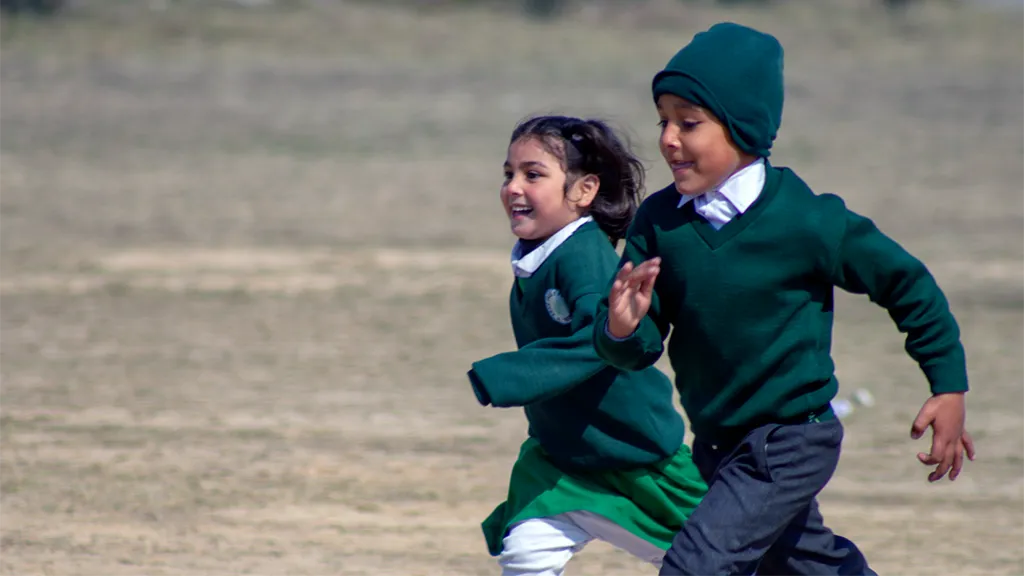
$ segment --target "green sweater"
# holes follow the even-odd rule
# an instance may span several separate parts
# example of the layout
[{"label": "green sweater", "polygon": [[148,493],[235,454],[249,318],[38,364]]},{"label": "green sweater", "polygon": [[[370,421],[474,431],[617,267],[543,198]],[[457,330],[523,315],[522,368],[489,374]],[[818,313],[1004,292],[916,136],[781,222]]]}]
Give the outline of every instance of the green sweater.
[{"label": "green sweater", "polygon": [[872,221],[849,210],[837,195],[817,195],[789,169],[767,167],[766,181],[760,196],[750,208],[717,231],[695,211],[693,201],[677,209],[680,196],[671,185],[645,200],[628,234],[623,260],[638,263],[656,256],[663,258],[650,312],[630,337],[617,341],[607,331],[607,296],[602,302],[596,315],[595,347],[602,359],[623,370],[638,370],[652,365],[662,354],[663,342],[672,327],[668,351],[682,403],[697,438],[732,438],[762,424],[791,421],[825,408],[838,390],[831,353],[834,287],[869,296],[872,301],[887,309],[900,331],[906,334],[906,350],[922,369],[934,393],[966,391],[968,387],[965,358],[958,327],[944,296],[926,267],[876,228]]},{"label": "green sweater", "polygon": [[545,259],[529,278],[518,278],[512,288],[510,299],[511,321],[519,350],[500,354],[474,363],[468,375],[481,404],[499,407],[524,406],[531,436],[537,439],[556,464],[563,467],[594,470],[630,467],[654,463],[675,454],[683,442],[684,422],[673,406],[671,380],[654,367],[626,372],[613,368],[600,359],[593,348],[594,314],[619,260],[609,240],[593,221],[583,224]]}]

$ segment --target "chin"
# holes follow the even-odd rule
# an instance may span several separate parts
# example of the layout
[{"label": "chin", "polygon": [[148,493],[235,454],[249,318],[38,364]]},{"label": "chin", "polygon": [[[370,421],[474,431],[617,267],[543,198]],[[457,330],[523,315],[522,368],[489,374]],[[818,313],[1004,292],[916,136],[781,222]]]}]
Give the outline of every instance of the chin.
[{"label": "chin", "polygon": [[677,182],[674,183],[676,191],[680,194],[689,196],[694,194],[690,189],[688,185]]},{"label": "chin", "polygon": [[512,234],[518,238],[524,240],[533,240],[537,235],[534,231],[527,229],[523,229],[517,228],[513,226],[511,229]]},{"label": "chin", "polygon": [[685,183],[675,182],[675,188],[680,195],[691,196],[700,195],[708,190],[699,187],[692,183]]}]

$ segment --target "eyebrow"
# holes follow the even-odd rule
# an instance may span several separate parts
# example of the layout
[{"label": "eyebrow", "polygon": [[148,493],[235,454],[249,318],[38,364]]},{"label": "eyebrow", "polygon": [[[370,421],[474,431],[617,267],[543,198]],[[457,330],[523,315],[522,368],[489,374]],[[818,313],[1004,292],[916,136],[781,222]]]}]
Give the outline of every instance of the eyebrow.
[{"label": "eyebrow", "polygon": [[[670,107],[673,109],[679,109],[690,110],[703,113],[704,109],[698,105],[686,102],[677,102]],[[658,111],[663,111],[663,106],[659,104],[656,106]]]},{"label": "eyebrow", "polygon": [[[546,168],[546,166],[543,162],[530,160],[530,161],[521,162],[520,167],[532,167],[536,166],[537,167]],[[511,168],[511,164],[506,161],[503,165],[504,168]]]}]

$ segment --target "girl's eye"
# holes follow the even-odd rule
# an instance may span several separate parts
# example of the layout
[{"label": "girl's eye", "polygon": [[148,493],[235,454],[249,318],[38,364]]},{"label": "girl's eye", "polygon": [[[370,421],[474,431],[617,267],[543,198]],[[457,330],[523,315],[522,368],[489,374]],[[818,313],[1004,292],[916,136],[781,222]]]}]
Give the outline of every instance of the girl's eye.
[{"label": "girl's eye", "polygon": [[681,123],[684,130],[692,130],[697,127],[700,123],[701,122],[689,121],[685,121]]},{"label": "girl's eye", "polygon": [[536,172],[531,171],[526,173],[528,179],[533,180],[538,178],[542,175]]},{"label": "girl's eye", "polygon": [[505,171],[504,174],[504,180],[507,181],[508,181],[512,179],[512,173],[509,171]]},{"label": "girl's eye", "polygon": [[662,119],[658,121],[657,126],[663,129],[667,126],[668,121],[664,119]]}]

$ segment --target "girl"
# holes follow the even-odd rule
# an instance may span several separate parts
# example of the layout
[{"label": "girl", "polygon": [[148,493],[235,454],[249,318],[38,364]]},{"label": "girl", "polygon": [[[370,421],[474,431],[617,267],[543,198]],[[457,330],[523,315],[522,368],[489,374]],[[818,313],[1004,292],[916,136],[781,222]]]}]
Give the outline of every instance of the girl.
[{"label": "girl", "polygon": [[507,499],[482,524],[490,554],[498,556],[503,575],[560,575],[570,558],[592,539],[602,539],[658,567],[672,538],[707,489],[683,443],[684,423],[672,405],[672,385],[666,376],[653,367],[631,373],[618,370],[600,360],[592,346],[595,309],[615,271],[618,259],[614,246],[628,227],[642,194],[643,168],[620,139],[601,121],[547,115],[525,121],[514,130],[504,165],[505,179],[499,195],[514,234],[519,238],[510,256],[515,279],[510,294],[511,321],[518,349],[475,362],[468,375],[476,396],[483,406],[524,407],[530,431],[512,471]]}]

